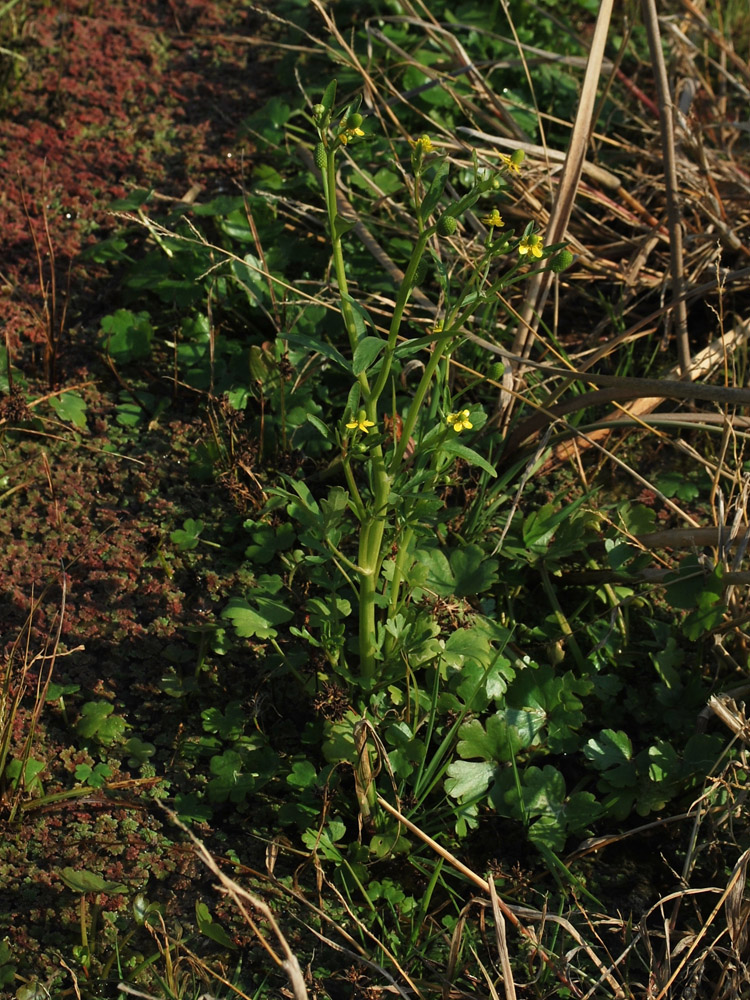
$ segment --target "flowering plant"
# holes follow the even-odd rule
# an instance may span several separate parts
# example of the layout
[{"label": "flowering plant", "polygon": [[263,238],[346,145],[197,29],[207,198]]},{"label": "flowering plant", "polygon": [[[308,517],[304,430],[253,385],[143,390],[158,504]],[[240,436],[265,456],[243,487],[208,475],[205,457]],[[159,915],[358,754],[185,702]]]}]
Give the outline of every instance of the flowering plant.
[{"label": "flowering plant", "polygon": [[[455,290],[444,280],[440,308],[436,309],[429,336],[410,345],[404,333],[409,304],[417,286],[423,282],[431,261],[438,267],[440,240],[463,239],[459,221],[483,198],[504,189],[503,174],[519,172],[523,154],[502,157],[497,172],[480,171],[475,162],[473,181],[464,195],[451,200],[445,196],[450,165],[427,133],[409,141],[409,187],[413,221],[412,245],[384,336],[367,332],[365,308],[352,297],[345,260],[345,239],[352,226],[340,217],[337,199],[336,155],[368,134],[357,101],[337,112],[335,107],[336,81],[331,82],[311,116],[317,133],[314,160],[320,171],[326,207],[333,270],[350,351],[349,372],[353,383],[339,428],[341,463],[347,487],[346,507],[356,517],[358,540],[356,556],[341,551],[329,533],[325,541],[356,590],[358,609],[357,668],[346,668],[365,692],[373,692],[388,679],[389,664],[399,658],[400,623],[408,611],[409,593],[406,585],[423,529],[418,516],[420,496],[435,495],[458,456],[494,477],[494,467],[463,440],[480,430],[487,417],[478,407],[454,407],[449,371],[452,354],[463,342],[465,326],[480,305],[510,283],[525,260],[539,260],[549,252],[530,228],[518,239],[507,229],[498,207],[488,206],[480,219],[489,231],[480,260],[470,280]],[[402,358],[421,348],[425,354],[418,381],[409,398],[398,398]],[[505,273],[498,276],[494,263],[504,255],[511,262]]]}]

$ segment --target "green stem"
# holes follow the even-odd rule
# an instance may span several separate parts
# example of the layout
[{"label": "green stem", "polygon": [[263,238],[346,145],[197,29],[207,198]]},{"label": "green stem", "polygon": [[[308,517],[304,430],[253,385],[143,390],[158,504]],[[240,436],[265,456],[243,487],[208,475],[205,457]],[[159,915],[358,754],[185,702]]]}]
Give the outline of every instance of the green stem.
[{"label": "green stem", "polygon": [[393,576],[390,587],[391,592],[388,613],[388,618],[394,618],[397,612],[399,605],[399,593],[402,580],[404,576],[406,559],[410,552],[412,542],[414,534],[413,528],[407,527],[404,531],[400,541],[394,567]]},{"label": "green stem", "polygon": [[403,426],[401,437],[396,447],[391,463],[391,475],[395,476],[402,461],[409,442],[412,436],[421,407],[438,365],[447,347],[449,341],[453,336],[453,332],[436,339],[429,361],[426,366],[416,390]]},{"label": "green stem", "polygon": [[382,393],[389,376],[400,330],[404,311],[413,287],[415,275],[429,236],[434,230],[434,226],[429,229],[420,233],[411,255],[404,277],[399,290],[389,331],[388,339],[384,352],[381,368],[372,391],[372,397],[377,401]]},{"label": "green stem", "polygon": [[543,586],[552,607],[554,615],[571,651],[579,669],[586,670],[586,660],[576,640],[574,632],[559,602],[546,566],[542,563],[540,567],[540,574]]},{"label": "green stem", "polygon": [[[327,165],[323,177],[324,194],[327,208],[334,270],[340,295],[342,315],[353,354],[356,349],[358,341],[357,326],[353,307],[350,300],[343,253],[341,236],[337,232],[336,222],[339,217],[338,213],[335,193],[336,189],[335,174],[335,150],[329,150],[327,154]],[[372,412],[370,387],[364,371],[357,376],[363,395],[369,419],[376,420]]]},{"label": "green stem", "polygon": [[361,526],[359,548],[360,589],[359,594],[359,636],[360,668],[362,679],[366,681],[371,680],[375,673],[377,648],[376,617],[376,603],[377,585],[382,564],[382,545],[385,528],[388,496],[390,489],[390,478],[385,470],[381,449],[377,447],[373,452],[373,491],[372,512]]},{"label": "green stem", "polygon": [[342,463],[346,480],[355,509],[355,513],[359,521],[362,522],[365,516],[365,507],[352,472],[351,465],[348,455],[344,454],[342,457]]}]

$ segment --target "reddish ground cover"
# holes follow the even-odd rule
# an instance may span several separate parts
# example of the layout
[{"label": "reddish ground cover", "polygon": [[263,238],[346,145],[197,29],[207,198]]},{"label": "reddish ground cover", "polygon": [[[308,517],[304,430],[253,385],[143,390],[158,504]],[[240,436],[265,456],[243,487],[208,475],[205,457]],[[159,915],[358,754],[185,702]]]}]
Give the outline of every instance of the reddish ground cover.
[{"label": "reddish ground cover", "polygon": [[[188,444],[203,432],[196,406],[174,407],[160,424],[140,431],[137,457],[123,457],[114,410],[120,387],[93,347],[98,321],[110,306],[101,290],[112,285],[79,259],[80,252],[111,229],[110,203],[138,187],[178,200],[199,184],[202,198],[233,188],[246,142],[237,143],[238,126],[257,106],[262,73],[252,62],[256,50],[242,40],[253,28],[247,8],[233,0],[61,0],[25,0],[0,25],[0,43],[24,58],[0,65],[0,232],[0,328],[18,379],[26,378],[33,400],[51,388],[85,384],[86,426],[77,438],[58,427],[6,433],[29,415],[23,397],[3,396],[0,418],[0,652],[3,677],[25,657],[11,654],[33,600],[41,598],[31,638],[32,653],[44,645],[60,607],[60,565],[65,567],[68,590],[60,650],[85,648],[56,662],[54,681],[81,691],[67,711],[60,703],[46,706],[30,753],[45,764],[41,777],[46,795],[68,789],[104,760],[83,750],[75,729],[81,701],[106,698],[116,713],[140,711],[139,737],[153,742],[166,761],[175,758],[183,705],[157,689],[160,669],[189,659],[193,670],[203,619],[194,606],[196,589],[209,604],[219,580],[182,566],[167,565],[159,554],[170,532],[183,518],[232,501],[186,480]],[[95,870],[113,879],[127,878],[168,905],[195,875],[189,855],[158,833],[165,824],[133,799],[128,807],[99,798],[93,786],[91,796],[28,812],[7,823],[6,798],[0,816],[0,942],[6,935],[24,976],[44,975],[55,947],[67,954],[75,936],[77,899],[59,876],[65,866]],[[27,696],[16,714],[12,755],[24,743],[32,717],[36,673],[32,666]],[[109,778],[129,785],[136,774],[109,762]],[[44,354],[51,335],[55,341],[52,361]],[[127,907],[124,896],[111,905]]]},{"label": "reddish ground cover", "polygon": [[[0,226],[4,237],[0,251],[0,307],[7,336],[15,347],[25,340],[45,341],[50,320],[59,334],[71,267],[73,286],[84,277],[75,270],[75,255],[107,225],[107,205],[135,187],[155,188],[160,194],[181,199],[194,184],[210,190],[230,184],[238,159],[227,156],[235,149],[237,125],[254,105],[259,72],[251,63],[251,48],[240,40],[248,29],[248,12],[231,0],[150,0],[67,0],[56,4],[27,0],[14,22],[2,25],[14,49],[24,60],[14,60],[0,112],[0,160],[3,164],[3,183],[0,189]],[[57,302],[51,303],[51,263],[56,268]]]}]

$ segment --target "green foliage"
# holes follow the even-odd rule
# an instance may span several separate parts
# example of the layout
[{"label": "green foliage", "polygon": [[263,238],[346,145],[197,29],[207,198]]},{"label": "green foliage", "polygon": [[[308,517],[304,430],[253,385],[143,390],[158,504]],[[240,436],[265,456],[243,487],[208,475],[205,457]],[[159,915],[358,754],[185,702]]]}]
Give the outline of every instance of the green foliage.
[{"label": "green foliage", "polygon": [[50,396],[50,404],[60,420],[68,421],[81,430],[86,427],[86,414],[87,408],[85,400],[78,393],[66,392],[58,396]]},{"label": "green foliage", "polygon": [[95,702],[88,702],[83,705],[80,716],[76,725],[77,732],[85,739],[107,746],[119,741],[129,725],[123,717],[114,713],[114,706],[106,702],[99,701]]},{"label": "green foliage", "polygon": [[16,967],[10,947],[6,938],[0,942],[0,986],[4,987],[9,986],[13,983],[15,979]]},{"label": "green foliage", "polygon": [[[491,200],[508,190],[506,171],[520,167],[520,156],[491,172],[474,167],[456,173],[424,133],[407,152],[415,194],[408,211],[419,220],[414,232],[391,235],[388,249],[405,273],[385,334],[366,292],[389,288],[358,253],[350,220],[341,217],[335,201],[336,170],[343,147],[360,162],[351,184],[365,195],[373,184],[396,200],[402,195],[400,176],[387,165],[392,151],[363,118],[357,102],[336,105],[348,82],[344,69],[312,106],[314,161],[321,174],[333,268],[340,297],[340,323],[317,302],[295,301],[289,276],[322,274],[327,262],[289,243],[273,202],[251,187],[243,199],[222,196],[194,211],[211,240],[176,219],[152,231],[157,247],[131,266],[124,281],[135,302],[103,323],[108,353],[122,363],[160,351],[166,316],[180,337],[165,343],[187,385],[224,393],[227,432],[212,418],[212,436],[194,446],[190,466],[199,483],[231,471],[242,419],[258,449],[258,469],[296,448],[319,466],[312,476],[274,472],[266,499],[243,522],[248,585],[225,602],[220,615],[229,627],[215,649],[263,643],[269,670],[289,678],[310,698],[323,684],[340,687],[347,706],[343,716],[310,726],[304,753],[285,761],[265,732],[249,738],[247,708],[237,699],[203,708],[196,757],[208,766],[202,788],[176,794],[177,811],[186,820],[205,821],[220,804],[245,810],[262,789],[287,789],[277,817],[339,871],[345,883],[369,883],[342,817],[319,827],[320,796],[339,795],[339,767],[354,769],[357,810],[369,815],[375,793],[369,770],[384,767],[398,792],[426,805],[443,789],[454,835],[465,836],[487,808],[523,826],[541,852],[562,850],[568,838],[585,836],[599,818],[651,813],[695,783],[714,746],[678,742],[702,687],[681,677],[677,646],[652,651],[653,674],[633,686],[628,672],[635,652],[624,609],[649,558],[613,531],[604,540],[603,564],[625,577],[616,590],[594,589],[582,595],[564,584],[566,569],[602,541],[602,516],[595,496],[551,497],[510,508],[518,469],[498,464],[503,442],[492,431],[480,437],[492,400],[477,386],[451,384],[447,359],[464,344],[461,331],[470,316],[492,317],[486,303],[524,276],[521,240],[535,238],[533,224],[506,231]],[[695,642],[723,619],[721,571],[709,577],[686,559],[665,582],[667,604],[684,609],[683,636]],[[493,220],[490,238],[459,281],[429,240],[437,234],[464,240],[458,221],[481,206]],[[246,121],[246,128],[272,152],[301,114],[282,99],[273,99]],[[406,326],[407,302],[416,284],[443,297],[443,320],[425,337]],[[192,516],[168,533],[177,554],[196,556],[204,545],[220,547],[203,516]],[[88,705],[78,724],[79,733],[106,745],[122,738],[108,705]],[[376,811],[366,855],[384,861],[407,849],[403,835]],[[622,501],[609,519],[632,536],[654,530],[654,510]],[[116,419],[131,427],[157,411],[157,402],[141,391],[122,400]],[[451,127],[451,102],[441,88],[430,86],[418,96],[443,125]],[[152,746],[133,738],[124,745],[130,767],[147,765]],[[378,735],[362,761],[356,735],[364,717]],[[194,679],[175,676],[164,684],[181,699],[195,691]],[[554,270],[569,266],[570,254],[560,246],[542,249]],[[470,503],[452,507],[445,497],[464,482],[472,488]],[[311,199],[312,175],[299,173],[286,179]],[[513,640],[545,651],[535,657],[507,652]],[[422,357],[417,382],[405,393],[404,371]],[[410,66],[403,82],[418,87],[432,79]],[[569,788],[564,761],[576,758],[580,780]],[[645,716],[654,736],[645,743],[633,736]],[[280,189],[267,163],[256,182]],[[223,334],[216,338],[208,316],[219,308]],[[276,339],[268,339],[268,316],[274,315]],[[426,68],[438,59],[426,51],[419,54]],[[609,726],[623,703],[623,725]],[[282,290],[286,298],[283,322],[277,307]],[[527,124],[518,93],[518,122]]]},{"label": "green foliage", "polygon": [[126,309],[120,309],[115,313],[102,319],[102,330],[104,335],[102,341],[103,349],[117,362],[126,363],[143,359],[149,357],[154,332],[147,312],[135,314]]}]

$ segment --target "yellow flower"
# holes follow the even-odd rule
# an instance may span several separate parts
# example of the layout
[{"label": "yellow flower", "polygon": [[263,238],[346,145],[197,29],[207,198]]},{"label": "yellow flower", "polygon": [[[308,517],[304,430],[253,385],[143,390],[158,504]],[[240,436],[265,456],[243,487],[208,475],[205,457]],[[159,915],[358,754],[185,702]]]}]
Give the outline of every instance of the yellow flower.
[{"label": "yellow flower", "polygon": [[506,154],[500,154],[500,159],[508,171],[516,174],[520,174],[520,163],[515,160],[510,156]]},{"label": "yellow flower", "polygon": [[368,433],[368,428],[375,426],[374,422],[367,419],[366,412],[365,410],[361,409],[356,418],[346,424],[346,428],[352,430],[358,430],[366,434]]},{"label": "yellow flower", "polygon": [[492,228],[495,227],[499,228],[503,226],[504,222],[497,209],[493,209],[492,213],[487,216],[482,218],[481,222],[485,225]]},{"label": "yellow flower", "polygon": [[522,239],[517,250],[521,256],[528,255],[541,259],[543,252],[543,242],[541,236],[534,234]]},{"label": "yellow flower", "polygon": [[351,138],[365,135],[365,132],[359,126],[347,129],[338,135],[339,141],[345,146]]},{"label": "yellow flower", "polygon": [[429,137],[424,133],[420,138],[415,141],[410,140],[416,151],[423,156],[436,151]]},{"label": "yellow flower", "polygon": [[473,429],[473,425],[470,421],[470,412],[467,408],[455,413],[451,413],[447,415],[446,420],[447,424],[452,428],[455,433],[459,433],[466,429],[468,430]]}]

